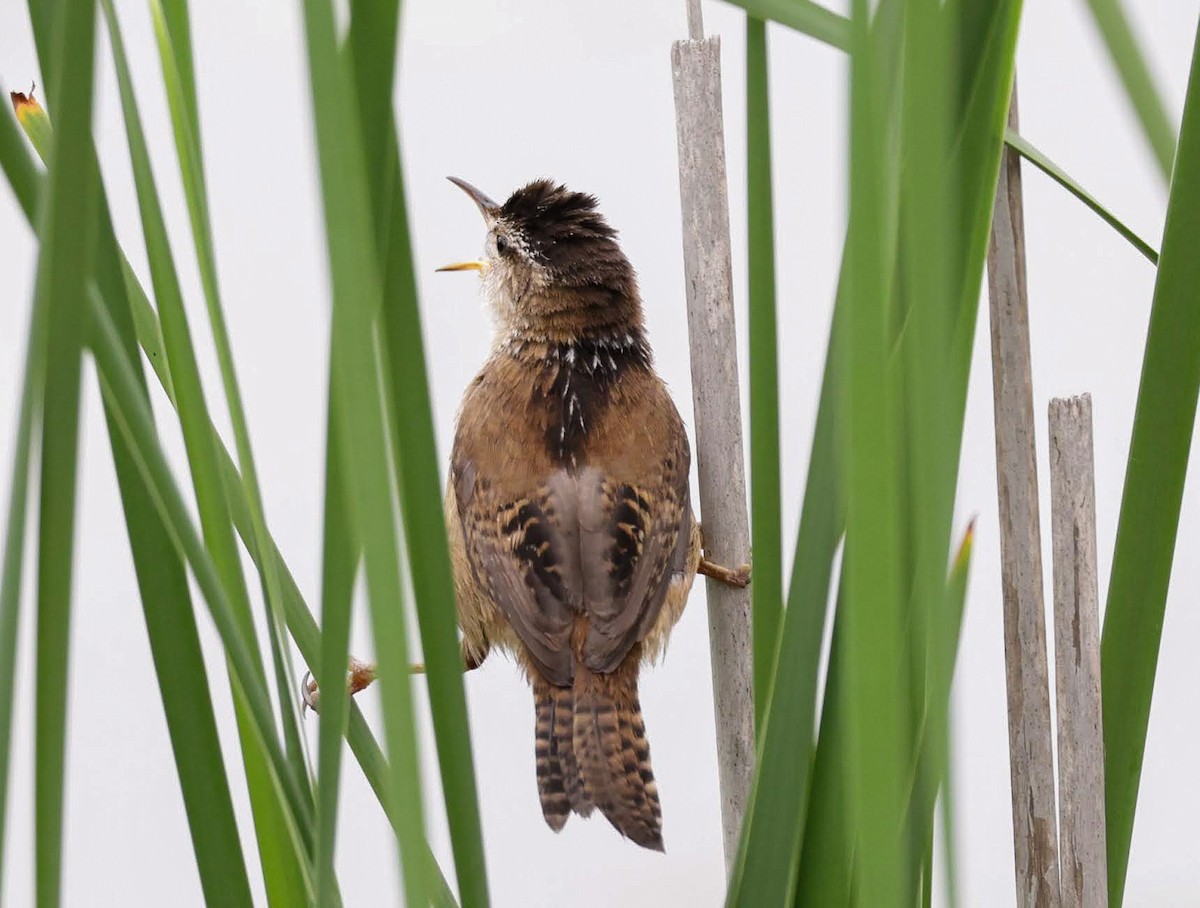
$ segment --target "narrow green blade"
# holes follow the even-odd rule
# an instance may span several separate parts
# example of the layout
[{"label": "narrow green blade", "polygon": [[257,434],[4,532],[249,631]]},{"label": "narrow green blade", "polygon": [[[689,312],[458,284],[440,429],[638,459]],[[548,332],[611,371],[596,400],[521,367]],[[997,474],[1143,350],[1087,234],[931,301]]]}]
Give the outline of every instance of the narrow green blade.
[{"label": "narrow green blade", "polygon": [[[120,259],[110,264],[124,275],[133,311],[133,319],[138,341],[169,400],[176,406],[173,384],[166,363],[158,317],[122,253]],[[310,665],[319,665],[319,631],[296,583],[273,540],[269,540],[267,556],[274,560],[281,580],[288,627],[302,655]],[[42,182],[26,146],[14,129],[10,133],[3,128],[13,124],[0,116],[0,162],[28,218],[32,219]],[[380,750],[356,705],[352,703],[346,736],[354,754],[394,827],[399,828],[402,817],[393,800],[386,797],[383,780],[389,771]],[[264,570],[254,537],[244,485],[233,461],[214,428],[210,426],[217,447],[223,481],[236,527],[260,572]],[[452,906],[456,902],[427,847],[421,855],[432,881],[434,904]],[[230,632],[232,619],[228,614],[217,611],[217,628]],[[137,462],[144,476],[149,468],[140,457]],[[161,511],[164,507],[156,497],[154,503]],[[203,574],[206,579],[212,579],[211,569]],[[177,515],[187,513],[180,503]],[[128,429],[122,421],[122,432]],[[157,486],[151,492],[158,495]]]},{"label": "narrow green blade", "polygon": [[[265,679],[240,631],[240,625],[212,559],[193,525],[154,430],[152,414],[139,390],[135,370],[122,345],[119,333],[94,287],[89,297],[89,344],[97,360],[104,400],[111,406],[124,439],[133,452],[140,473],[150,489],[155,506],[169,529],[169,537],[181,557],[186,559],[205,598],[228,658],[233,682],[235,708],[241,727],[250,785],[283,791],[284,801],[269,797],[262,802],[275,812],[264,819],[282,829],[279,840],[266,845],[277,848],[299,836],[297,815],[311,823],[311,803],[295,784],[273,726]],[[306,864],[299,865],[305,898],[311,887]],[[264,860],[274,855],[263,854]]]},{"label": "narrow green blade", "polygon": [[1102,640],[1102,690],[1104,718],[1106,803],[1110,906],[1122,903],[1157,661],[1200,385],[1200,308],[1196,304],[1196,287],[1200,285],[1200,256],[1195,255],[1195,241],[1200,232],[1200,36],[1198,32],[1187,90],[1176,166],[1172,177],[1161,253],[1149,323],[1113,559]]},{"label": "narrow green blade", "polygon": [[846,51],[850,49],[850,24],[848,19],[811,0],[730,0],[731,4],[743,8],[750,15],[758,19],[774,21],[807,35],[836,48]]},{"label": "narrow green blade", "polygon": [[[1169,176],[1176,140],[1160,96],[1155,87],[1118,0],[1088,0],[1118,68],[1164,175]],[[847,19],[814,3],[795,3],[784,0],[728,0],[751,15],[796,29],[843,51],[849,51],[849,23]],[[1005,140],[1021,154],[1067,189],[1149,258],[1156,262],[1157,254],[1129,228],[1096,201],[1094,197],[1067,175],[1065,171],[1019,135],[1009,131]],[[962,0],[956,1],[947,8],[964,7]],[[986,28],[988,20],[981,16],[976,22]],[[975,37],[987,37],[985,32]]]},{"label": "narrow green blade", "polygon": [[899,390],[889,379],[889,250],[886,145],[886,74],[877,55],[870,54],[869,29],[870,3],[860,0],[853,4],[850,109],[850,211],[846,357],[842,365],[847,408],[843,452],[847,486],[847,522],[845,556],[845,649],[841,672],[846,741],[847,806],[857,838],[854,880],[858,899],[875,906],[899,905],[909,888],[904,861],[905,846],[900,836],[902,812],[901,787],[907,695],[902,686],[902,585],[899,469],[902,438],[899,417]]},{"label": "narrow green blade", "polygon": [[799,908],[822,908],[827,905],[851,905],[854,843],[854,824],[850,812],[847,774],[843,769],[849,746],[844,704],[845,614],[844,606],[845,566],[843,561],[832,632],[827,680],[821,713],[820,729],[812,770],[811,796],[805,820],[793,904]]},{"label": "narrow green blade", "polygon": [[[152,493],[140,474],[132,452],[122,436],[116,413],[106,400],[105,414],[150,644],[205,900],[211,904],[252,905],[248,880],[213,709],[212,695],[203,659],[184,564],[171,543],[168,528],[155,508]],[[137,341],[119,252],[102,188],[95,278],[130,362],[138,362]],[[135,371],[140,393],[148,406],[150,400],[140,367]]]},{"label": "narrow green blade", "polygon": [[[175,390],[205,538],[235,606],[245,640],[256,641],[247,592],[228,521],[220,482],[211,481],[218,473],[204,397],[174,261],[167,236],[165,224],[129,72],[111,0],[101,2],[108,19],[126,123],[126,131],[154,290],[162,319],[163,335]],[[257,663],[262,661],[255,644],[250,650]]]},{"label": "narrow green blade", "polygon": [[749,15],[746,20],[747,148],[750,418],[751,531],[754,565],[754,582],[751,586],[755,728],[762,729],[782,620],[782,564],[778,369],[768,71],[766,23]]},{"label": "narrow green blade", "polygon": [[395,163],[389,231],[384,328],[392,396],[393,436],[399,450],[396,465],[419,625],[442,782],[460,895],[465,906],[488,905],[487,877],[463,678],[463,662],[459,647],[454,609],[447,607],[455,598],[443,512],[430,400],[403,192],[403,177]]},{"label": "narrow green blade", "polygon": [[935,811],[940,790],[943,810],[948,889],[952,896],[954,888],[954,856],[951,800],[953,793],[949,783],[950,749],[950,693],[960,640],[974,538],[974,520],[962,539],[945,583],[945,593],[930,612],[927,665],[928,680],[916,730],[912,757],[913,773],[909,809],[913,819],[914,842],[932,854],[934,841]]},{"label": "narrow green blade", "polygon": [[331,356],[326,455],[324,506],[320,655],[317,677],[322,684],[318,748],[317,829],[315,860],[318,902],[322,904],[330,903],[335,889],[335,852],[342,745],[342,739],[346,732],[349,702],[343,691],[350,639],[353,586],[360,548],[356,539],[348,508],[347,489],[337,405],[333,397],[333,364]]},{"label": "narrow green blade", "polygon": [[[39,388],[44,381],[46,337],[44,307],[35,307],[32,316],[23,377],[11,478],[9,504],[7,513],[2,574],[0,578],[0,854],[2,854],[6,830],[9,770],[12,735],[23,560],[25,547],[31,443],[34,411],[40,396]],[[0,881],[4,863],[0,860]]]},{"label": "narrow green blade", "polygon": [[962,253],[956,265],[956,282],[962,300],[954,332],[952,370],[950,382],[960,441],[954,447],[956,472],[972,351],[995,194],[1015,67],[1015,50],[1022,3],[1018,0],[948,0],[945,13],[957,27],[959,104],[953,173],[959,182]]},{"label": "narrow green blade", "polygon": [[55,18],[54,47],[49,62],[48,98],[59,103],[63,124],[51,144],[48,187],[39,227],[40,246],[34,307],[44,309],[46,322],[46,361],[55,367],[46,370],[43,398],[37,572],[36,698],[35,719],[35,883],[38,906],[52,908],[60,903],[61,895],[69,645],[84,289],[94,253],[95,174],[90,164],[95,12],[92,2],[61,3]]},{"label": "narrow green blade", "polygon": [[1114,229],[1153,264],[1158,264],[1158,252],[1154,249],[1106,208],[1085,189],[1031,143],[1009,127],[1005,134],[1005,142],[1023,157],[1077,198]]},{"label": "narrow green blade", "polygon": [[[45,377],[47,337],[46,307],[36,300],[31,312],[14,445],[9,499],[5,528],[3,564],[0,576],[0,855],[3,855],[7,821],[8,790],[22,578],[24,562],[32,440],[37,416],[40,410]],[[12,118],[6,112],[0,115],[0,161],[27,216],[35,221],[41,182]],[[3,861],[0,861],[0,880],[3,874]]]},{"label": "narrow green blade", "polygon": [[391,772],[389,796],[405,805],[397,833],[406,903],[423,904],[428,890],[421,791],[405,623],[404,600],[380,381],[380,364],[373,327],[379,315],[382,289],[369,204],[370,184],[358,115],[352,102],[354,82],[345,57],[339,53],[332,6],[327,0],[305,0],[304,9],[309,67],[333,294],[332,396],[338,412],[351,513],[364,550],[366,577],[378,662],[386,668],[381,674],[385,729]]},{"label": "narrow green blade", "polygon": [[962,197],[951,143],[958,100],[946,75],[958,68],[954,53],[957,29],[936,0],[915,0],[906,6],[901,124],[904,163],[900,177],[901,204],[897,292],[905,314],[897,365],[902,374],[905,437],[902,457],[905,471],[902,513],[907,541],[905,638],[899,642],[908,649],[910,693],[910,728],[906,730],[905,803],[908,849],[926,858],[908,871],[910,888],[919,881],[919,892],[931,892],[927,862],[932,862],[935,799],[940,778],[937,761],[927,750],[940,757],[941,747],[926,748],[921,741],[927,732],[940,743],[948,704],[948,678],[943,696],[939,666],[942,619],[946,612],[946,567],[956,488],[961,418],[945,378],[952,372],[953,333],[963,306],[974,308],[978,298],[963,300],[952,263],[961,260]]},{"label": "narrow green blade", "polygon": [[791,898],[810,793],[820,655],[834,556],[844,528],[844,507],[840,494],[841,472],[837,449],[837,409],[844,308],[840,292],[835,305],[787,601],[765,721],[759,729],[758,762],[726,904],[751,906],[777,903]]},{"label": "narrow green blade", "polygon": [[[208,904],[252,905],[249,884],[213,710],[213,694],[207,679],[184,565],[170,542],[168,529],[155,509],[151,495],[122,436],[110,403],[104,406],[143,610],[204,896]],[[136,343],[128,311],[120,333],[127,346]]]},{"label": "narrow green blade", "polygon": [[1145,58],[1140,49],[1119,0],[1088,0],[1088,4],[1124,85],[1127,94],[1154,154],[1164,179],[1169,180],[1175,155],[1176,138],[1163,101],[1155,86]]},{"label": "narrow green blade", "polygon": [[390,396],[391,436],[397,450],[393,462],[402,511],[441,777],[459,890],[464,906],[488,905],[487,877],[455,614],[451,565],[444,520],[432,411],[413,263],[397,128],[392,110],[392,85],[397,32],[397,4],[354,1],[348,45],[353,56],[359,112],[383,279],[382,335]]},{"label": "narrow green blade", "polygon": [[[205,538],[240,621],[240,631],[256,661],[256,669],[263,673],[249,602],[217,463],[211,428],[183,304],[182,294],[148,153],[119,26],[111,0],[101,0],[112,47],[152,280],[163,317],[164,336],[180,406],[180,417]],[[306,897],[305,849],[311,841],[311,807],[306,794],[300,793],[289,807],[279,803],[284,793],[274,788],[273,777],[277,774],[286,778],[292,791],[301,792],[308,786],[303,762],[267,768],[268,755],[254,738],[253,722],[242,702],[236,702],[239,730],[243,738],[246,772],[267,893],[273,903],[284,904]],[[300,838],[292,841],[292,831],[299,831]]]},{"label": "narrow green blade", "polygon": [[[181,173],[202,285],[242,476],[245,484],[256,539],[260,545],[268,538],[260,488],[219,289],[200,142],[200,134],[186,0],[172,0],[167,8],[157,0],[150,1]],[[281,644],[284,622],[279,581],[269,560],[260,579],[267,612],[266,622],[279,703],[281,726],[293,772],[300,780],[308,777],[308,767],[299,730],[299,714],[295,695],[296,681]]]},{"label": "narrow green blade", "polygon": [[[353,753],[394,830],[399,834],[403,822],[402,811],[388,794],[387,783],[390,772],[383,754],[357,704],[351,701],[345,735]],[[322,636],[297,584],[273,541],[267,557],[274,557],[281,581],[289,630],[305,661],[312,665],[320,665]],[[263,557],[255,547],[243,487],[231,458],[223,450],[222,465],[235,524],[256,565]],[[432,854],[426,845],[421,856],[430,880],[430,900],[436,906],[455,906],[456,902]]]},{"label": "narrow green blade", "polygon": [[95,8],[88,3],[62,7],[55,22],[53,52],[50,56],[48,95],[60,103],[62,125],[50,146],[49,182],[38,228],[42,248],[38,254],[35,308],[43,309],[46,320],[46,361],[55,365],[46,371],[42,401],[41,478],[37,544],[37,691],[35,715],[35,884],[38,906],[58,906],[61,896],[67,708],[67,670],[70,663],[71,595],[79,424],[79,382],[82,357],[84,282],[91,268],[94,239],[95,174],[89,166],[91,143],[92,69],[95,53]]},{"label": "narrow green blade", "polygon": [[[179,119],[188,128],[191,136],[197,140],[201,135],[192,44],[187,0],[149,0],[151,12],[155,21],[156,37],[159,42],[160,57],[170,57],[173,73],[169,74],[164,70],[164,76],[174,84],[168,89],[176,93],[176,98],[168,102],[181,109]],[[201,182],[203,185],[203,161],[197,153],[194,160],[200,167]],[[179,130],[175,123],[177,113],[172,109],[173,127]],[[169,48],[162,47],[164,39],[169,42]]]},{"label": "narrow green blade", "polygon": [[[274,540],[269,538],[265,556],[256,546],[244,484],[231,457],[213,427],[214,439],[217,443],[222,475],[234,523],[252,559],[261,573],[263,556],[274,559],[282,590],[287,626],[304,660],[310,665],[320,666],[321,634],[297,584]],[[401,812],[386,794],[384,780],[390,772],[380,749],[356,704],[351,702],[346,739],[394,829],[399,829],[402,823]],[[168,397],[175,403],[164,358],[156,354],[161,348],[157,318],[135,277],[127,273],[139,341]],[[439,868],[426,846],[422,856],[431,880],[432,897],[437,906],[452,906],[456,903]]]},{"label": "narrow green blade", "polygon": [[[236,905],[250,905],[250,893],[201,652],[184,571],[144,484],[136,472],[130,451],[118,433],[112,410],[106,403],[105,409],[149,637],[203,889],[208,902]],[[113,302],[109,307],[129,356],[136,356],[137,343],[126,297],[121,262],[101,189],[96,270],[98,283]],[[40,105],[24,103],[22,121],[50,141],[50,123]],[[0,627],[0,647],[7,647],[8,617]],[[26,206],[26,215],[33,221],[33,204]],[[31,160],[27,171],[37,180]],[[9,699],[0,695],[0,707]]]}]

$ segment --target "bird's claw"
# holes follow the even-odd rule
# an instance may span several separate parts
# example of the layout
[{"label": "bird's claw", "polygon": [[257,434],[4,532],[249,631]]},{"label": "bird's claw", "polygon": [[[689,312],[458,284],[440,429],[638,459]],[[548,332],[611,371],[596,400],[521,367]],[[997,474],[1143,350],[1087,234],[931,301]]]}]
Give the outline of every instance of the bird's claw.
[{"label": "bird's claw", "polygon": [[697,572],[703,575],[719,581],[735,588],[742,589],[746,588],[751,582],[751,565],[744,564],[736,570],[715,564],[703,558],[699,564]]},{"label": "bird's claw", "polygon": [[314,712],[318,712],[317,707],[319,700],[319,688],[310,670],[306,672],[302,680],[301,691],[301,696],[303,704],[302,709],[302,714],[310,709]]},{"label": "bird's claw", "polygon": [[[348,678],[348,694],[352,696],[370,685],[376,679],[375,665],[352,658],[349,665]],[[305,708],[318,712],[320,697],[319,686],[309,670],[305,675],[302,684],[301,696]]]},{"label": "bird's claw", "polygon": [[744,564],[732,572],[731,570],[729,577],[723,581],[730,585],[740,589],[746,588],[751,583],[751,566],[748,564]]}]

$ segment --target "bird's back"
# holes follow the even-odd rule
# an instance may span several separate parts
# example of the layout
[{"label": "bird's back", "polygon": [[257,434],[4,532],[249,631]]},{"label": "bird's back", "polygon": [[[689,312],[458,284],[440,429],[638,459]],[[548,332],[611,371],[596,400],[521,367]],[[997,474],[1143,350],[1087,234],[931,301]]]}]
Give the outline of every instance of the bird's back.
[{"label": "bird's back", "polygon": [[456,559],[462,623],[469,645],[484,653],[492,643],[512,648],[532,679],[538,710],[539,784],[547,821],[559,829],[571,807],[586,815],[595,803],[623,833],[649,847],[661,847],[660,814],[636,691],[637,669],[644,641],[657,624],[673,578],[686,571],[693,526],[688,487],[690,453],[682,422],[639,337],[620,337],[586,343],[528,343],[499,348],[467,390],[460,413],[451,464],[449,521],[457,513],[462,555]]},{"label": "bird's back", "polygon": [[[689,446],[678,411],[643,351],[613,344],[547,344],[496,352],[468,389],[461,407],[450,473],[466,552],[466,564],[513,627],[535,665],[555,684],[571,683],[574,660],[582,657],[594,671],[612,671],[657,616],[678,552],[681,531],[686,549],[692,519],[688,495]],[[577,617],[589,618],[589,634],[578,653],[572,651],[570,632]]]}]

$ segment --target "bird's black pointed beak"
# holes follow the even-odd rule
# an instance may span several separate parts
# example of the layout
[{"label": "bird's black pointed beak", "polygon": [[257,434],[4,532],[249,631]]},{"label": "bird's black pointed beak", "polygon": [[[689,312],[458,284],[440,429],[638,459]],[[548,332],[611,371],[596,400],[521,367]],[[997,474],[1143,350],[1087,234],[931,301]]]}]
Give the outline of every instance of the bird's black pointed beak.
[{"label": "bird's black pointed beak", "polygon": [[486,221],[491,221],[501,206],[476,187],[462,179],[451,176],[449,180],[461,189],[473,200]]}]

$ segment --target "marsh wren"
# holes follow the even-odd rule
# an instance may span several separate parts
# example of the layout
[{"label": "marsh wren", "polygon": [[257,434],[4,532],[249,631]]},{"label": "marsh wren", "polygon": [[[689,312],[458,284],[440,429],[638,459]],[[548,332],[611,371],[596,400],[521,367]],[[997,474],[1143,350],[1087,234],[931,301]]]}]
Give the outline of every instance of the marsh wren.
[{"label": "marsh wren", "polygon": [[[441,271],[477,271],[497,326],[491,354],[465,392],[458,415],[445,502],[464,666],[474,670],[494,647],[512,654],[534,689],[536,781],[544,819],[556,833],[573,812],[587,817],[597,808],[621,834],[648,849],[663,850],[661,810],[638,693],[638,670],[663,652],[669,632],[680,618],[696,573],[741,587],[749,583],[749,566],[731,569],[707,562],[689,494],[690,449],[682,420],[653,364],[635,274],[593,197],[543,179],[525,185],[500,205],[463,180],[450,178],[473,199],[486,224],[483,258],[446,266]],[[376,666],[351,660],[350,691],[356,693],[374,681]],[[317,685],[305,679],[304,702],[316,708]]]},{"label": "marsh wren", "polygon": [[682,420],[653,363],[635,273],[593,197],[541,179],[525,185],[500,205],[463,180],[450,178],[474,200],[487,228],[483,257],[438,270],[476,270],[497,328],[491,354],[464,394],[457,422],[445,507],[453,560],[464,661],[473,668],[496,646],[513,654],[533,687],[536,715],[536,778],[544,819],[557,832],[573,811],[586,817],[597,807],[619,832],[645,848],[662,850],[661,810],[638,693],[639,667],[659,655],[682,612],[697,570],[726,582],[745,586],[749,569],[730,570],[703,562],[701,533],[689,497],[690,448]]}]

